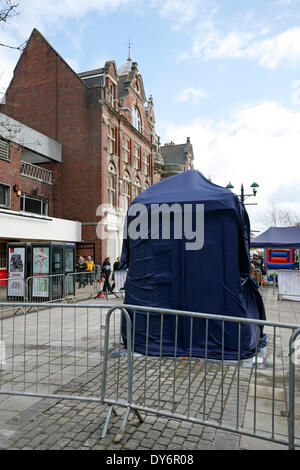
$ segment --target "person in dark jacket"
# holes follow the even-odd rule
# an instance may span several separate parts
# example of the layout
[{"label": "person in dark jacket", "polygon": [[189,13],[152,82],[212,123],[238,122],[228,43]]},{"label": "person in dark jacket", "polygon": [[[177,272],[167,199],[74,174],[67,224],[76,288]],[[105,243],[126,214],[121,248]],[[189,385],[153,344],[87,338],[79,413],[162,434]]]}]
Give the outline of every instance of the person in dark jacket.
[{"label": "person in dark jacket", "polygon": [[102,265],[102,277],[104,278],[104,282],[103,291],[106,292],[112,292],[112,290],[111,286],[109,282],[109,278],[111,273],[111,269],[110,258],[108,257],[106,257]]},{"label": "person in dark jacket", "polygon": [[79,284],[78,288],[85,287],[87,281],[86,277],[87,276],[81,273],[86,272],[87,265],[85,260],[82,255],[81,257],[80,255],[79,260],[76,266],[78,274],[79,273],[80,273],[78,277],[79,279]]},{"label": "person in dark jacket", "polygon": [[[112,280],[115,281],[114,275],[115,271],[118,271],[120,266],[120,257],[118,257],[116,261],[115,261],[113,265],[113,269]],[[115,287],[115,282],[113,282],[112,291]]]}]

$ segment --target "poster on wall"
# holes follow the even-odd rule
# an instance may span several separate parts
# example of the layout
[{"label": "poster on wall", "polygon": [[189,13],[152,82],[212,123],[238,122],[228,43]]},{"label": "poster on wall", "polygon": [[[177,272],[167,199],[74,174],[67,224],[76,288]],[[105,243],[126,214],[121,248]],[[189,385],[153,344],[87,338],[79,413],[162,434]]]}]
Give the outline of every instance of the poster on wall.
[{"label": "poster on wall", "polygon": [[43,276],[35,276],[33,279],[33,294],[32,292],[33,297],[44,297],[48,298],[49,296],[49,278],[47,278]]},{"label": "poster on wall", "polygon": [[65,272],[69,273],[73,273],[74,271],[74,253],[75,247],[72,243],[72,245],[66,244],[65,253]]},{"label": "poster on wall", "polygon": [[50,251],[49,247],[39,246],[41,247],[33,247],[33,276],[34,276],[32,288],[32,297],[49,297],[49,279],[45,275],[49,275],[50,257]]},{"label": "poster on wall", "polygon": [[11,297],[24,297],[25,285],[24,277],[25,275],[25,247],[9,247],[8,266],[9,277],[8,284],[8,290],[7,295]]},{"label": "poster on wall", "polygon": [[49,274],[49,247],[34,247],[33,250],[33,275],[40,274]]}]

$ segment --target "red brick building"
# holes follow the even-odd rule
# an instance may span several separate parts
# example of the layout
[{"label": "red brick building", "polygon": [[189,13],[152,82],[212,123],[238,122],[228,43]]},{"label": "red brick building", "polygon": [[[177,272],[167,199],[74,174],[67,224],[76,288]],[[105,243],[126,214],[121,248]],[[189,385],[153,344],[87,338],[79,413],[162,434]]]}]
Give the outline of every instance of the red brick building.
[{"label": "red brick building", "polygon": [[9,242],[35,242],[40,241],[69,242],[81,242],[81,224],[73,221],[53,218],[54,212],[54,199],[55,187],[53,183],[53,172],[48,169],[50,165],[58,171],[61,164],[61,144],[46,136],[1,113],[0,114],[0,279],[6,279],[8,266],[7,247]]},{"label": "red brick building", "polygon": [[[71,68],[36,29],[34,29],[15,69],[14,75],[6,94],[6,104],[1,107],[2,112],[62,144],[62,162],[58,166],[51,160],[44,165],[53,173],[54,188],[53,201],[53,216],[82,222],[82,243],[78,248],[82,255],[92,254],[98,264],[108,255],[114,260],[120,254],[122,243],[122,230],[125,210],[133,198],[141,191],[161,179],[164,167],[159,140],[155,130],[155,121],[153,97],[146,98],[142,77],[135,62],[129,57],[126,63],[118,70],[114,61],[107,62],[103,68],[76,74]],[[98,209],[100,205],[111,205],[102,212]],[[166,176],[172,174],[170,167]],[[181,165],[181,171],[186,167]]]}]

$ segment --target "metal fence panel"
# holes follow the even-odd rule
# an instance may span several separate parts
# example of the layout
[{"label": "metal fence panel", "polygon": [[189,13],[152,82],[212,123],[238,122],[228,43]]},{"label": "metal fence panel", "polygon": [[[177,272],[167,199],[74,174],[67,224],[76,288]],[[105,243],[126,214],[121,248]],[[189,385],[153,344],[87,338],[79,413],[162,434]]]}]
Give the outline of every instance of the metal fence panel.
[{"label": "metal fence panel", "polygon": [[[128,408],[131,394],[130,363],[131,355],[121,355],[122,346],[120,336],[121,315],[128,321],[127,331],[130,336],[130,319],[127,312],[116,309],[109,313],[105,305],[86,306],[67,304],[61,305],[26,303],[26,313],[6,317],[0,314],[0,394],[29,396],[59,399],[70,399],[103,403],[104,398],[108,397],[117,405]],[[106,434],[109,420],[114,409],[110,406],[103,432],[103,438]],[[0,310],[6,308],[6,304],[1,303]],[[121,426],[120,434],[122,437],[124,431]]]},{"label": "metal fence panel", "polygon": [[67,274],[65,284],[65,298],[68,299],[95,298],[97,293],[98,283],[95,270],[91,272],[83,272],[71,273]]},{"label": "metal fence panel", "polygon": [[[288,367],[288,353],[279,342],[279,329],[284,334],[291,335],[298,326],[287,324],[218,316],[132,306],[122,306],[131,313],[132,325],[132,364],[133,376],[132,393],[133,397],[131,406],[134,410],[198,424],[287,445],[294,447],[290,444],[289,427],[294,405],[292,400],[288,401],[284,391],[288,389],[294,398],[293,386],[286,374]],[[224,333],[226,322],[235,322],[238,341],[238,361],[224,361]],[[242,324],[255,324],[256,336],[256,347],[252,358],[242,360],[240,354]],[[201,358],[192,356],[193,322],[198,318],[205,319],[206,339],[205,353]],[[156,313],[160,318],[160,353],[156,356],[151,356],[148,349],[149,337],[149,313]],[[187,316],[191,319],[189,335],[190,341],[190,350],[186,357],[179,357],[177,353],[177,343],[180,332],[178,319],[182,316]],[[207,340],[211,323],[217,320],[222,322],[220,341],[221,360],[210,359]],[[173,346],[174,354],[169,357],[164,356],[162,342],[165,319],[169,315],[175,316],[175,322]],[[145,354],[135,353],[135,345],[136,317],[141,311],[146,315]],[[260,349],[259,331],[262,324],[268,334],[268,342],[265,348]],[[299,386],[299,377],[292,382]],[[280,415],[285,409],[287,417]],[[300,442],[300,435],[297,435],[298,443]],[[248,411],[244,419],[246,406]]]},{"label": "metal fence panel", "polygon": [[278,294],[280,300],[287,300],[300,301],[300,270],[278,270]]},{"label": "metal fence panel", "polygon": [[[141,422],[143,413],[184,421],[284,444],[292,448],[299,443],[300,437],[295,429],[295,396],[299,398],[299,325],[263,321],[188,312],[132,306],[112,306],[97,304],[70,304],[28,303],[26,312],[6,317],[0,314],[0,394],[15,394],[99,402],[110,405],[102,436],[107,432],[110,418],[116,407],[124,407],[125,411],[116,441],[122,439],[130,411],[135,412]],[[252,358],[245,360],[240,359],[241,330],[244,323],[255,325],[256,333],[256,348]],[[238,350],[238,361],[224,361],[224,333],[227,322],[233,322],[236,327]],[[220,340],[221,360],[209,359],[208,338],[210,323],[217,320],[221,323]],[[205,329],[205,352],[202,358],[194,357],[192,344],[195,319],[204,319]],[[159,353],[156,357],[149,354],[149,313],[158,315],[160,335]],[[179,320],[183,316],[190,318],[189,343],[189,354],[183,358],[178,355],[177,346],[180,333]],[[175,317],[173,356],[164,357],[162,339],[167,315]],[[145,340],[145,354],[136,353],[136,318],[141,310],[146,317]],[[259,328],[263,325],[268,337],[268,344],[263,352],[259,347]],[[127,345],[125,349],[121,331],[122,321],[126,325]],[[291,339],[288,347],[283,344],[282,338]],[[0,303],[0,311],[8,306],[4,303]],[[284,408],[287,418],[280,415]]]},{"label": "metal fence panel", "polygon": [[24,302],[26,293],[26,280],[23,278],[8,278],[0,280],[0,302]]},{"label": "metal fence panel", "polygon": [[55,275],[39,275],[28,277],[26,280],[26,302],[36,302],[38,303],[43,302],[60,301],[65,298],[65,274],[57,274]]}]

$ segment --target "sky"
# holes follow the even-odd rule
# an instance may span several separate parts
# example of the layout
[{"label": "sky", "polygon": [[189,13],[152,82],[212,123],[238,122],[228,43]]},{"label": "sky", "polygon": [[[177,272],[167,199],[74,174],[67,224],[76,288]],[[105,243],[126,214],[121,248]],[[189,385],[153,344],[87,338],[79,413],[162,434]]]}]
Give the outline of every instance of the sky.
[{"label": "sky", "polygon": [[[77,73],[103,66],[106,60],[114,60],[119,68],[127,60],[129,39],[131,43],[131,59],[136,62],[143,79],[146,97],[153,96],[156,116],[156,129],[162,144],[172,141],[179,145],[190,137],[194,152],[194,166],[217,185],[226,186],[230,181],[234,187],[233,191],[239,194],[243,183],[246,194],[251,194],[251,183],[259,183],[257,196],[247,198],[252,231],[264,230],[263,220],[273,204],[300,216],[300,0],[42,0],[19,0],[18,14],[0,29],[0,42],[17,47],[28,39],[33,28],[37,28]],[[0,90],[4,91],[10,80],[20,52],[0,46]]]}]

